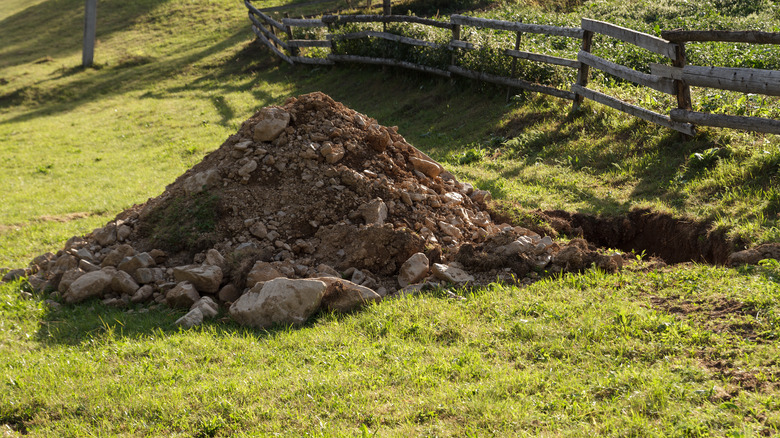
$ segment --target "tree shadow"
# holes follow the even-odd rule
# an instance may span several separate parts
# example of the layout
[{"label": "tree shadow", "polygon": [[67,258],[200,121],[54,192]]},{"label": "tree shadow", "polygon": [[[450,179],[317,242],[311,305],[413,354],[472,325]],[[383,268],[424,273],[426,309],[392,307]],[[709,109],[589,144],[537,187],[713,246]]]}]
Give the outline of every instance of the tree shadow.
[{"label": "tree shadow", "polygon": [[[0,48],[0,68],[22,65],[47,56],[77,53],[81,51],[83,42],[84,0],[48,0],[29,7],[0,21],[0,40],[3,44]],[[133,26],[135,19],[145,15],[169,0],[134,0],[130,2],[118,0],[101,0],[98,10],[97,39],[104,39],[117,32]]]}]

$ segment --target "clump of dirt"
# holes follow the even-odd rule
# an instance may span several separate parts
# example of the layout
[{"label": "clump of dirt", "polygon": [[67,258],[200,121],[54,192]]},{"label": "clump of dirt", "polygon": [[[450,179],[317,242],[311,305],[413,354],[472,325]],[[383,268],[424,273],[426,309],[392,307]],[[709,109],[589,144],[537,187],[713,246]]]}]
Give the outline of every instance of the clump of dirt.
[{"label": "clump of dirt", "polygon": [[[373,119],[348,108],[320,92],[289,99],[283,106],[261,109],[219,148],[171,183],[161,195],[122,212],[113,221],[83,237],[72,237],[60,252],[36,257],[27,272],[36,274],[29,280],[36,289],[54,290],[71,303],[97,296],[117,305],[154,300],[158,302],[187,302],[183,297],[213,296],[216,301],[231,302],[258,283],[279,276],[290,278],[341,277],[385,295],[431,285],[488,283],[501,279],[515,282],[541,271],[555,272],[578,271],[594,265],[613,271],[623,264],[619,254],[604,254],[581,238],[565,244],[529,229],[493,221],[485,206],[491,195],[459,181],[435,161],[408,143],[395,127],[381,126]],[[180,287],[185,280],[195,286],[194,296],[190,286]]]}]

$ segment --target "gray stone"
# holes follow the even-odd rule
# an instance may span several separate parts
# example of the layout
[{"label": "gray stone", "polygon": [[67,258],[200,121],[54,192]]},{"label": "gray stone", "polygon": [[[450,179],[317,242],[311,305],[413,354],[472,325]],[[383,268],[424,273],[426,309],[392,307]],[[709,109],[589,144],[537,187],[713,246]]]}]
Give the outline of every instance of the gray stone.
[{"label": "gray stone", "polygon": [[126,240],[130,236],[132,232],[132,228],[128,225],[122,224],[117,229],[117,240],[121,242]]},{"label": "gray stone", "polygon": [[93,272],[101,269],[100,268],[100,267],[86,260],[80,260],[79,263],[79,268],[86,272]]},{"label": "gray stone", "polygon": [[27,273],[25,269],[13,269],[4,274],[1,281],[6,282],[10,282],[18,280],[27,276]]},{"label": "gray stone", "polygon": [[290,120],[290,114],[281,108],[277,107],[268,107],[260,110],[255,116],[259,119],[253,129],[253,139],[257,142],[269,142],[275,140],[287,126]]},{"label": "gray stone", "polygon": [[64,254],[58,258],[54,263],[53,267],[49,270],[49,274],[53,276],[54,275],[64,274],[65,272],[69,271],[78,267],[78,262],[77,258],[73,256],[68,254]]},{"label": "gray stone", "polygon": [[462,238],[462,232],[458,228],[453,225],[443,221],[439,221],[438,225],[442,232],[452,237],[453,238],[458,239]]},{"label": "gray stone", "polygon": [[90,298],[102,296],[108,288],[112,279],[111,275],[101,270],[87,273],[84,274],[71,283],[63,297],[66,303],[77,303]]},{"label": "gray stone", "polygon": [[131,275],[135,273],[137,269],[142,268],[146,268],[150,267],[155,266],[155,262],[151,255],[145,252],[129,257],[125,258],[118,264],[117,269],[124,271]]},{"label": "gray stone", "polygon": [[135,281],[140,284],[148,284],[153,283],[164,280],[164,271],[160,268],[138,268],[132,276]]},{"label": "gray stone", "polygon": [[208,293],[216,293],[219,289],[223,276],[223,272],[218,266],[208,265],[189,265],[173,268],[173,276],[177,282],[187,281],[193,284],[199,292]]},{"label": "gray stone", "polygon": [[139,303],[144,302],[151,298],[154,292],[154,288],[150,285],[144,285],[137,290],[130,298],[131,302],[135,303]]},{"label": "gray stone", "polygon": [[404,288],[409,285],[416,283],[424,279],[427,275],[429,268],[429,261],[424,253],[417,253],[413,255],[401,266],[398,278],[399,287]]},{"label": "gray stone", "polygon": [[262,288],[254,287],[247,293],[243,295],[231,306],[229,311],[232,318],[241,325],[262,328],[267,328],[276,325],[299,325],[304,323],[320,306],[327,285],[323,281],[313,280],[294,280],[283,278],[276,278],[263,284]]},{"label": "gray stone", "polygon": [[193,174],[184,180],[182,187],[187,195],[191,195],[199,193],[207,189],[218,186],[222,180],[217,169],[210,169],[205,171]]},{"label": "gray stone", "polygon": [[116,267],[120,263],[127,257],[135,256],[135,250],[131,246],[126,244],[122,244],[117,247],[109,252],[106,256],[101,263],[100,267],[112,266]]},{"label": "gray stone", "polygon": [[231,303],[238,299],[241,295],[241,291],[237,287],[231,283],[229,283],[220,289],[217,295],[218,299],[222,301],[222,302],[226,302]]},{"label": "gray stone", "polygon": [[437,278],[452,283],[459,283],[472,282],[476,279],[460,268],[434,263],[432,269],[433,275]]},{"label": "gray stone", "polygon": [[358,214],[364,218],[366,224],[371,225],[382,225],[387,218],[388,212],[387,206],[383,200],[379,198],[377,198],[359,207]]},{"label": "gray stone", "polygon": [[115,270],[113,273],[111,283],[111,289],[116,293],[133,296],[140,287],[134,280],[132,276],[126,272],[121,270]]},{"label": "gray stone", "polygon": [[108,246],[116,242],[117,238],[117,228],[115,223],[108,223],[105,227],[96,229],[92,232],[92,236],[93,236],[96,242],[102,246]]},{"label": "gray stone", "polygon": [[317,274],[321,277],[330,277],[341,278],[339,272],[329,265],[325,264],[321,264],[316,267]]},{"label": "gray stone", "polygon": [[196,309],[200,310],[204,318],[213,318],[217,316],[219,307],[217,303],[210,297],[206,296],[200,298],[197,302],[192,305],[191,310]]},{"label": "gray stone", "polygon": [[268,281],[277,278],[284,277],[284,275],[271,264],[267,262],[257,261],[247,276],[246,285],[251,288],[258,283]]},{"label": "gray stone", "polygon": [[244,179],[248,179],[252,172],[253,172],[257,169],[258,165],[257,161],[253,160],[250,160],[245,164],[238,170],[238,174]]},{"label": "gray stone", "polygon": [[227,269],[227,261],[218,250],[212,248],[207,251],[205,261],[203,263],[207,265],[218,266],[224,273]]},{"label": "gray stone", "polygon": [[70,270],[63,274],[58,286],[58,291],[61,293],[65,293],[73,282],[86,273],[87,272],[78,268]]},{"label": "gray stone", "polygon": [[265,239],[268,234],[267,228],[263,222],[257,221],[249,228],[250,233],[256,237],[260,239]]},{"label": "gray stone", "polygon": [[189,308],[201,298],[198,292],[192,284],[186,281],[183,281],[178,284],[165,295],[165,300],[169,307]]},{"label": "gray stone", "polygon": [[186,314],[177,320],[174,324],[181,327],[185,328],[189,328],[203,324],[204,315],[199,308],[194,308]]},{"label": "gray stone", "polygon": [[321,303],[324,308],[331,311],[342,312],[350,312],[372,302],[379,302],[383,298],[373,290],[346,280],[329,277],[323,277],[314,279],[324,282],[327,286]]}]

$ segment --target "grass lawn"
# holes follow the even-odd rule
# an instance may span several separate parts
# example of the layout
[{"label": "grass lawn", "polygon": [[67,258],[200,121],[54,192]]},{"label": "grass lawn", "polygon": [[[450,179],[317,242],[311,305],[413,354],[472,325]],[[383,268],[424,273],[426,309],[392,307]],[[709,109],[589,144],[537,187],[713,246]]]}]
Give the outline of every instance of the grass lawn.
[{"label": "grass lawn", "polygon": [[[382,303],[348,316],[321,314],[302,329],[248,330],[224,320],[183,332],[172,324],[182,313],[162,308],[121,311],[95,303],[49,308],[38,295],[27,300],[22,283],[0,285],[0,434],[6,436],[306,436],[777,436],[780,413],[780,265],[773,263],[738,269],[691,264],[662,267],[639,257],[613,276],[595,270],[545,279],[526,288],[490,287],[459,292],[467,301],[450,301],[444,291]],[[254,110],[302,93],[322,91],[398,131],[461,178],[526,211],[556,209],[614,216],[642,207],[703,221],[751,244],[780,240],[780,137],[706,128],[692,140],[591,103],[574,115],[564,100],[520,94],[507,103],[505,89],[369,67],[291,68],[254,43],[241,1],[100,1],[96,69],[79,68],[83,0],[5,0],[0,11],[0,266],[21,267],[38,254],[60,248],[67,238],[93,230],[124,209],[161,193],[167,184],[221,144]],[[624,3],[601,0],[581,4],[560,0],[534,6],[506,1],[455,1],[463,9],[494,4],[484,15],[565,22],[589,16],[648,31],[696,17],[707,25],[777,30],[780,22],[776,1]],[[755,101],[698,90],[699,101],[717,110],[778,113],[778,100]],[[732,62],[775,62],[776,53],[704,48],[699,55]],[[653,96],[597,76],[594,83],[630,100],[652,102]],[[406,7],[423,9],[442,2],[408,2]]]}]

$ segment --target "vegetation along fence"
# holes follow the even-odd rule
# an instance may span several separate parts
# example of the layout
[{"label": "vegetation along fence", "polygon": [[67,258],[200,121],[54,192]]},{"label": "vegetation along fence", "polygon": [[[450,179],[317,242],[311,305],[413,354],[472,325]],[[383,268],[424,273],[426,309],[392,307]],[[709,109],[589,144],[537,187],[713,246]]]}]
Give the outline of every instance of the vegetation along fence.
[{"label": "vegetation along fence", "polygon": [[[456,75],[518,89],[547,94],[572,101],[576,110],[585,98],[662,126],[690,135],[695,133],[695,125],[722,127],[769,133],[780,134],[780,120],[766,118],[717,114],[693,111],[690,86],[703,87],[780,97],[780,71],[749,68],[710,67],[686,65],[685,42],[727,42],[780,45],[780,33],[752,31],[661,31],[661,38],[608,23],[584,18],[579,28],[532,24],[453,15],[446,21],[402,15],[390,15],[387,7],[384,15],[326,15],[316,19],[284,19],[277,21],[245,0],[254,33],[273,52],[288,63],[331,65],[339,62],[372,64],[405,68],[446,77]],[[670,109],[668,115],[626,102],[588,87],[591,68],[620,79],[676,97],[677,107]],[[622,44],[630,44],[662,56],[669,63],[652,63],[646,73],[613,62],[590,52],[596,36],[616,39]],[[495,69],[468,58],[467,53],[481,50],[478,44],[464,40],[461,36],[468,28],[471,41],[479,41],[479,32],[510,32],[514,34],[514,48],[503,48],[499,54],[506,68]],[[550,38],[580,40],[581,46],[574,59],[519,50],[522,38],[529,34]],[[546,64],[571,71],[574,81],[568,88],[561,88],[561,80],[543,84],[544,74],[530,80],[517,77],[517,60]]]}]

